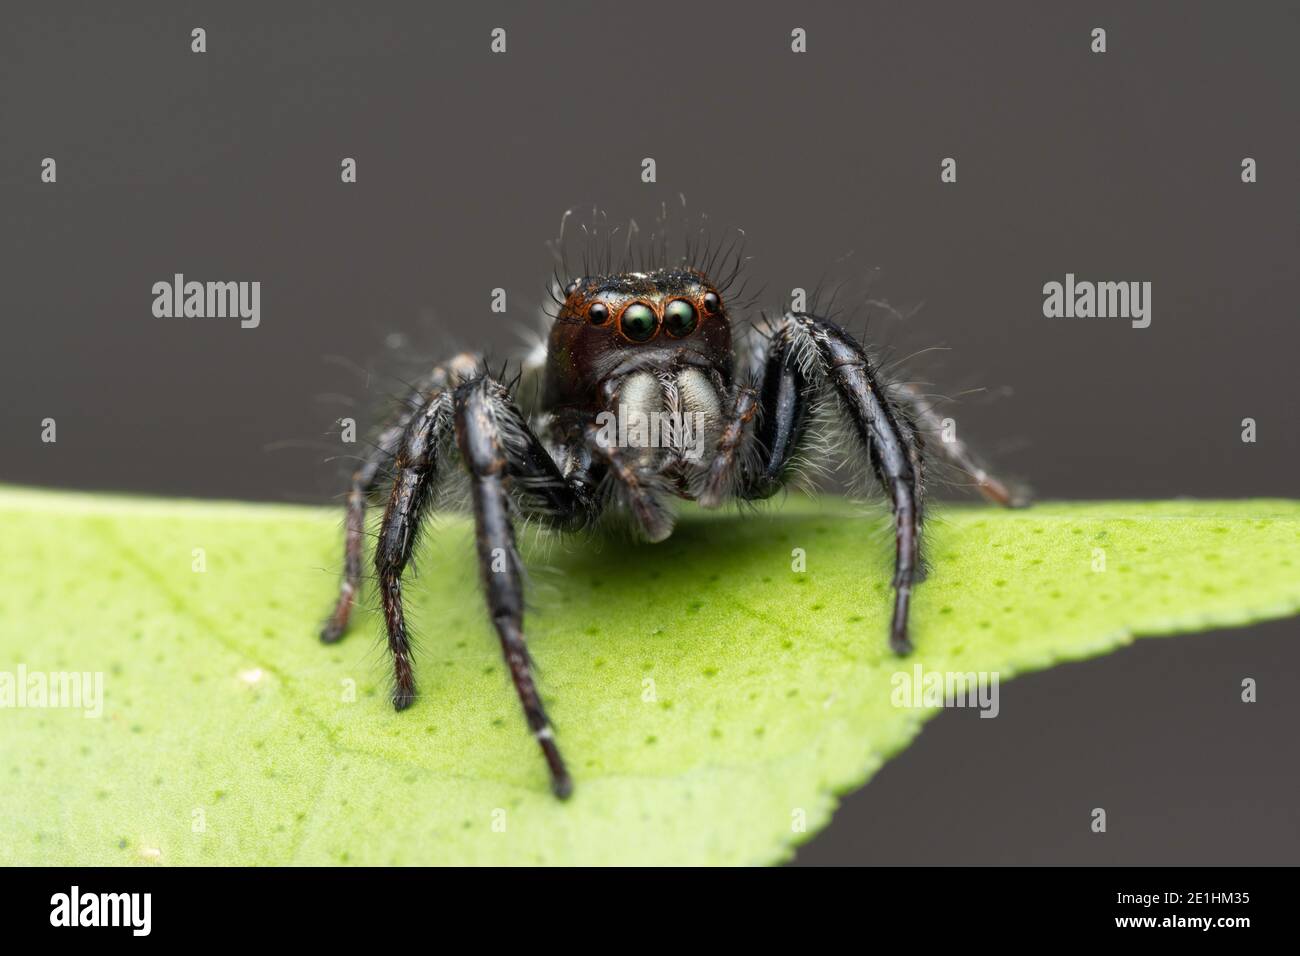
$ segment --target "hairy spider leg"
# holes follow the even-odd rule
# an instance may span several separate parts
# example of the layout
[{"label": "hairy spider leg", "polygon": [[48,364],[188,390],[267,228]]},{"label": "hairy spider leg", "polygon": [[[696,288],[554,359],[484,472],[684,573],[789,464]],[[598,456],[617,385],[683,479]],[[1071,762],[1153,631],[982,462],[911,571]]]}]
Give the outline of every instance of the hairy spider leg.
[{"label": "hairy spider leg", "polygon": [[327,644],[337,642],[346,634],[361,582],[366,506],[385,474],[384,466],[392,461],[412,419],[425,408],[433,394],[468,377],[482,362],[477,355],[463,354],[436,366],[409,391],[398,412],[381,432],[359,468],[352,474],[345,515],[344,569],[336,603],[320,632],[320,639]]},{"label": "hairy spider leg", "polygon": [[[950,440],[941,440],[928,443],[928,447],[936,447],[944,457],[969,477],[986,500],[1003,507],[1015,508],[1026,507],[1030,502],[1030,496],[1026,488],[1009,485],[990,473],[967,443],[953,435]],[[925,432],[936,437],[942,436],[944,429],[944,418],[934,409],[934,403],[922,394],[917,386],[909,383],[893,386],[894,396],[909,408],[916,423]]]},{"label": "hairy spider leg", "polygon": [[410,656],[410,640],[405,621],[401,591],[402,576],[410,559],[426,508],[433,495],[450,438],[453,405],[451,392],[445,389],[435,393],[425,407],[408,425],[396,458],[394,482],[384,514],[375,555],[375,564],[389,647],[393,660],[395,684],[392,697],[395,710],[401,710],[413,703],[415,696],[414,676]]},{"label": "hairy spider leg", "polygon": [[835,323],[805,315],[793,315],[785,327],[787,335],[805,334],[812,341],[821,371],[836,389],[843,407],[868,452],[875,476],[888,495],[894,516],[896,553],[894,578],[895,604],[890,630],[890,647],[898,654],[910,653],[909,616],[911,594],[921,566],[920,539],[922,520],[921,436],[899,408],[894,407],[879,385],[864,347]]},{"label": "hairy spider leg", "polygon": [[749,471],[743,468],[744,457],[737,452],[740,432],[755,413],[751,391],[739,389],[724,436],[737,436],[718,450],[701,503],[708,507],[720,503],[730,482],[738,481],[737,496],[748,499],[770,497],[782,484],[808,422],[808,409],[819,381],[828,381],[839,397],[841,406],[859,435],[875,474],[889,498],[894,517],[896,550],[894,579],[895,603],[890,629],[890,647],[900,655],[912,649],[908,630],[911,593],[922,574],[920,547],[922,520],[922,439],[912,422],[892,403],[877,382],[865,350],[849,333],[828,320],[794,314],[785,316],[773,330],[760,375],[759,427],[751,433],[758,444],[759,466]]},{"label": "hairy spider leg", "polygon": [[530,493],[544,495],[548,518],[566,527],[583,518],[591,508],[580,483],[567,481],[517,408],[502,385],[487,377],[460,386],[455,393],[455,431],[462,460],[469,473],[478,556],[486,603],[529,728],[537,740],[549,768],[553,792],[562,799],[571,795],[572,783],[535,684],[523,630],[524,601],[522,564],[516,546],[506,481],[511,475],[527,480]]}]

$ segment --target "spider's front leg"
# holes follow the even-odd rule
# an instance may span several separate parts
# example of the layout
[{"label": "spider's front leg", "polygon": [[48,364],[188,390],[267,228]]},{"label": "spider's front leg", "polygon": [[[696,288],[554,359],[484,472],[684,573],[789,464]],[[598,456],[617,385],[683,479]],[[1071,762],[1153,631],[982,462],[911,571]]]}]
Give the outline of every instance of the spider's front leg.
[{"label": "spider's front leg", "polygon": [[907,654],[913,649],[909,634],[911,591],[922,573],[920,543],[922,520],[922,448],[920,434],[898,408],[893,406],[878,383],[864,348],[850,334],[832,322],[796,315],[791,336],[806,335],[812,342],[821,373],[834,385],[842,405],[864,445],[877,478],[889,497],[894,517],[896,553],[894,579],[895,602],[890,631],[890,646],[897,654]]},{"label": "spider's front leg", "polygon": [[[895,602],[890,631],[890,647],[901,655],[913,649],[908,632],[912,589],[922,576],[920,544],[923,513],[921,436],[909,418],[892,403],[878,383],[864,348],[848,333],[833,323],[808,316],[787,316],[773,331],[763,357],[758,390],[740,388],[699,501],[706,506],[718,505],[730,489],[743,498],[766,498],[780,488],[798,462],[801,441],[805,436],[811,408],[823,383],[829,384],[862,442],[876,477],[888,495],[894,518],[896,551],[894,579]],[[740,447],[747,424],[756,414],[760,422],[752,437],[757,446],[758,462],[747,465]]]},{"label": "spider's front leg", "polygon": [[537,740],[549,768],[554,794],[563,799],[571,794],[572,782],[559,751],[534,680],[523,632],[524,599],[522,562],[516,549],[507,482],[514,481],[531,501],[533,509],[556,527],[571,527],[587,520],[593,507],[587,486],[579,476],[566,480],[544,446],[531,431],[503,385],[485,377],[456,389],[454,400],[455,432],[462,459],[469,473],[479,564],[487,606],[530,731]]},{"label": "spider's front leg", "polygon": [[570,527],[586,520],[593,506],[589,480],[581,467],[567,480],[501,385],[488,377],[467,357],[440,367],[426,384],[432,389],[422,397],[412,396],[397,422],[382,435],[375,453],[358,473],[349,507],[348,562],[338,607],[330,622],[340,621],[337,632],[327,625],[326,640],[341,635],[360,575],[349,556],[359,551],[365,494],[386,455],[394,455],[393,485],[383,517],[374,559],[395,679],[392,704],[399,711],[411,706],[416,697],[410,638],[405,619],[402,584],[425,513],[448,462],[454,439],[470,477],[480,566],[488,606],[530,729],[538,740],[549,767],[555,794],[565,798],[573,789],[535,686],[522,632],[523,599],[521,562],[515,548],[507,485],[511,482],[531,512],[557,527]]}]

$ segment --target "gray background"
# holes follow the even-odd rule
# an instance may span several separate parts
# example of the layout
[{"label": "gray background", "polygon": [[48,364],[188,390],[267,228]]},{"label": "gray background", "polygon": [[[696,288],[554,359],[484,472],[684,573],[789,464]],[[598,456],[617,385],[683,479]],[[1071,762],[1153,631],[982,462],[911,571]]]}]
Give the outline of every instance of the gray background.
[{"label": "gray background", "polygon": [[[0,260],[4,283],[0,481],[40,485],[271,500],[326,501],[340,489],[331,422],[345,414],[366,422],[394,380],[393,335],[406,358],[474,345],[506,357],[542,300],[551,260],[544,246],[568,205],[598,203],[616,219],[640,218],[684,192],[691,210],[747,232],[751,275],[777,306],[792,287],[880,274],[870,291],[913,315],[872,326],[899,353],[942,344],[913,367],[948,393],[983,387],[955,408],[965,435],[1047,498],[1294,495],[1296,491],[1297,212],[1297,13],[1294,4],[789,3],[471,4],[456,12],[430,4],[27,4],[7,2],[0,32]],[[1225,634],[1147,642],[1099,661],[1071,665],[1006,686],[999,721],[944,713],[798,856],[805,863],[1300,862],[1295,728],[1300,626],[1292,620]],[[1152,281],[1154,322],[1043,319],[1041,286],[1070,272],[1083,278]],[[261,280],[263,324],[153,318],[152,284],[171,277]],[[1248,709],[1235,701],[1241,675],[1261,680],[1261,703]],[[1095,805],[1111,807],[1111,834],[1091,836],[1085,814]],[[488,54],[491,27],[508,28],[509,53]],[[339,184],[341,157],[358,158],[359,183]],[[1109,53],[1089,52],[1091,27],[1108,28]],[[189,53],[191,27],[208,29],[208,54]],[[58,159],[58,185],[38,183],[44,156]],[[508,315],[488,311],[490,289],[508,289]],[[939,184],[939,161],[958,159],[958,184]],[[1241,157],[1258,159],[1259,183],[1240,183]],[[57,418],[59,443],[39,443],[39,421]],[[792,27],[808,30],[809,53],[788,52]],[[1259,443],[1240,443],[1241,418],[1258,419]],[[658,184],[639,182],[643,156],[658,160]]]}]

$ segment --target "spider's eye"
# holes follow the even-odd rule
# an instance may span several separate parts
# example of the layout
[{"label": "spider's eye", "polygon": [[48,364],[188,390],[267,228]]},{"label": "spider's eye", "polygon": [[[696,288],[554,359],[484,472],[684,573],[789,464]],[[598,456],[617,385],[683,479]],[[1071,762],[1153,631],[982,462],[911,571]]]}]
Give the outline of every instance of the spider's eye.
[{"label": "spider's eye", "polygon": [[653,310],[647,305],[637,302],[630,305],[624,310],[620,322],[621,330],[626,337],[636,342],[644,342],[653,337],[657,329],[657,319]]},{"label": "spider's eye", "polygon": [[664,319],[665,330],[670,336],[679,337],[688,335],[697,327],[697,312],[693,304],[683,298],[670,301],[665,310]]},{"label": "spider's eye", "polygon": [[566,296],[571,296],[576,290],[578,286],[578,280],[574,279],[567,284],[564,288],[564,292]]},{"label": "spider's eye", "polygon": [[704,311],[711,315],[715,315],[721,311],[721,301],[719,296],[715,293],[710,291],[706,293],[703,299],[703,303]]},{"label": "spider's eye", "polygon": [[604,303],[598,302],[590,306],[588,313],[589,322],[594,325],[602,325],[609,319],[609,309]]}]

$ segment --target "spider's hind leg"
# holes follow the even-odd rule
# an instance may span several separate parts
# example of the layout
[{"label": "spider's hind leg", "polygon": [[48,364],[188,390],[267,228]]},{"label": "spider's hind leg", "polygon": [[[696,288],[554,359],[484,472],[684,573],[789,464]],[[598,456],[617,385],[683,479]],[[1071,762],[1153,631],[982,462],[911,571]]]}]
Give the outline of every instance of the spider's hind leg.
[{"label": "spider's hind leg", "polygon": [[918,426],[931,440],[927,444],[969,477],[984,498],[994,504],[1010,508],[1028,507],[1032,497],[1028,488],[1017,483],[1004,482],[989,471],[965,442],[955,436],[945,440],[945,420],[935,409],[933,402],[909,382],[891,386],[894,397],[909,409]]}]

